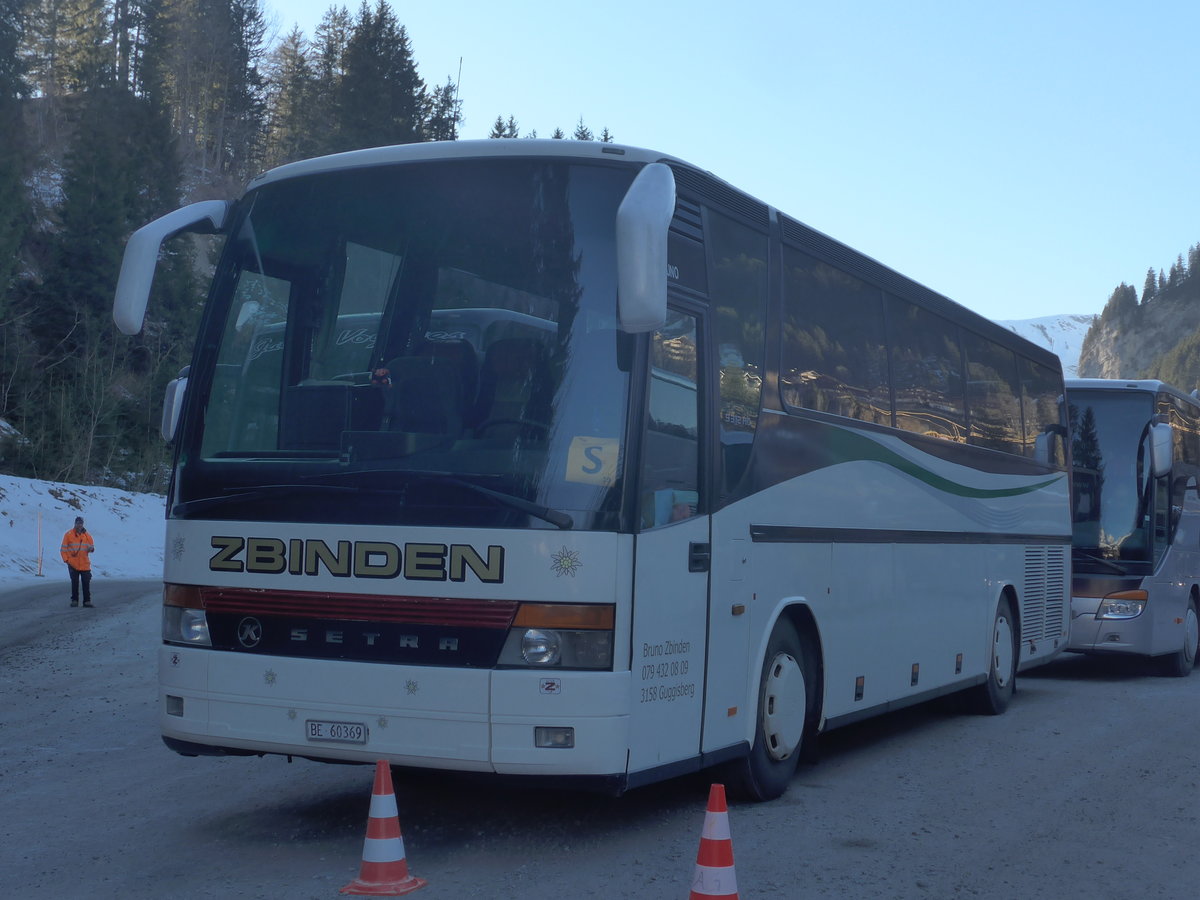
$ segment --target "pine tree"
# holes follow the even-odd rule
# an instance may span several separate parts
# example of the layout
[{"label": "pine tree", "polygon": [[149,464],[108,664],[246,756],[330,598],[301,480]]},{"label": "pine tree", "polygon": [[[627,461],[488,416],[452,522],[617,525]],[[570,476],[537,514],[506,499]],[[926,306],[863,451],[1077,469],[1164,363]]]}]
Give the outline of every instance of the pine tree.
[{"label": "pine tree", "polygon": [[1179,254],[1176,261],[1172,265],[1169,272],[1168,279],[1169,287],[1173,290],[1181,286],[1186,277],[1186,269],[1182,254]]},{"label": "pine tree", "polygon": [[317,29],[315,38],[308,52],[314,71],[314,84],[311,105],[313,155],[322,155],[340,149],[338,134],[338,96],[344,72],[344,59],[353,24],[350,14],[345,6],[328,8]]},{"label": "pine tree", "polygon": [[502,117],[498,115],[489,134],[489,138],[498,139],[510,139],[519,137],[519,129],[517,121],[511,114],[506,122]]},{"label": "pine tree", "polygon": [[344,73],[338,88],[338,141],[342,150],[366,147],[417,142],[424,139],[425,124],[430,102],[423,82],[417,73],[407,32],[398,22],[385,0],[379,0],[374,12],[363,0],[343,57]]},{"label": "pine tree", "polygon": [[180,134],[184,164],[191,170],[201,172],[203,180],[216,184],[241,179],[256,166],[255,154],[259,151],[265,115],[264,86],[258,67],[264,54],[265,24],[258,0],[146,0],[146,30],[150,37],[145,80],[148,92],[171,111],[174,129]]},{"label": "pine tree", "polygon": [[614,138],[607,127],[606,125],[602,131],[599,140],[604,143],[610,143],[614,142]]},{"label": "pine tree", "polygon": [[7,296],[16,267],[18,255],[30,218],[30,208],[23,181],[25,171],[27,147],[20,98],[27,90],[23,77],[23,61],[18,53],[23,32],[22,1],[18,0],[0,0],[0,134],[6,135],[0,142],[0,323],[6,319]]},{"label": "pine tree", "polygon": [[426,139],[431,140],[456,140],[458,136],[458,126],[461,121],[461,102],[458,98],[458,85],[448,78],[445,84],[435,88],[431,98],[429,116],[426,125]]},{"label": "pine tree", "polygon": [[294,28],[273,50],[267,61],[267,98],[268,116],[266,166],[270,167],[319,154],[318,125],[317,76],[309,56],[309,46],[300,29]]},{"label": "pine tree", "polygon": [[65,100],[88,88],[110,61],[107,45],[108,30],[106,0],[30,0],[22,53],[28,69],[30,84],[41,100],[38,106],[39,127],[46,136],[45,143],[55,149],[69,132],[69,112]]},{"label": "pine tree", "polygon": [[1154,270],[1151,266],[1147,271],[1141,298],[1142,305],[1154,299],[1158,293],[1158,280]]},{"label": "pine tree", "polygon": [[117,342],[111,322],[111,303],[125,240],[134,228],[177,203],[172,181],[173,167],[165,116],[155,111],[150,101],[135,97],[126,86],[110,83],[94,88],[78,99],[78,128],[66,160],[59,231],[51,238],[52,251],[42,287],[30,297],[30,331],[40,355],[43,380],[37,402],[23,410],[22,431],[36,436],[29,450],[55,460],[55,467],[38,472],[49,477],[87,481],[114,465],[124,435],[116,420],[129,390],[117,387],[137,369],[138,343]]},{"label": "pine tree", "polygon": [[1136,290],[1123,281],[1112,293],[1101,314],[1101,319],[1106,322],[1116,319],[1128,321],[1129,317],[1136,314],[1138,303]]},{"label": "pine tree", "polygon": [[581,116],[574,130],[573,137],[575,140],[586,141],[590,141],[594,140],[593,132],[585,126],[582,116]]}]

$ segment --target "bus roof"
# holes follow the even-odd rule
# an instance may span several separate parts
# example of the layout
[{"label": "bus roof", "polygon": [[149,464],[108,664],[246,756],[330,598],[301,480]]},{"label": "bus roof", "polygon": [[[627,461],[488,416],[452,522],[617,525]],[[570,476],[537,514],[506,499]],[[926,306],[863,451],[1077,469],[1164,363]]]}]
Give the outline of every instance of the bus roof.
[{"label": "bus roof", "polygon": [[475,140],[424,142],[356,150],[289,163],[263,173],[249,182],[248,189],[295,177],[327,172],[411,162],[473,159],[562,158],[623,160],[644,164],[662,162],[696,168],[683,161],[658,152],[619,144],[590,141],[539,139],[480,139]]},{"label": "bus roof", "polygon": [[1074,378],[1065,380],[1066,390],[1096,390],[1165,393],[1170,394],[1194,404],[1200,401],[1200,397],[1195,390],[1190,394],[1172,385],[1156,379],[1112,379],[1090,378]]}]

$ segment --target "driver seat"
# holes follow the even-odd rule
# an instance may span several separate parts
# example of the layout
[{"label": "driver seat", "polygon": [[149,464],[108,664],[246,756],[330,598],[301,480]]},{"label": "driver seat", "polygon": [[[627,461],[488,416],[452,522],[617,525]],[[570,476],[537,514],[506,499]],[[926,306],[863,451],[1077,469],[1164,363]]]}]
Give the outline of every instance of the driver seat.
[{"label": "driver seat", "polygon": [[[479,391],[472,415],[472,423],[479,437],[515,436],[524,430],[519,422],[548,423],[550,409],[548,376],[549,370],[541,342],[527,338],[508,338],[495,341],[486,350],[479,374]],[[479,428],[493,422],[505,423],[493,427]]]}]

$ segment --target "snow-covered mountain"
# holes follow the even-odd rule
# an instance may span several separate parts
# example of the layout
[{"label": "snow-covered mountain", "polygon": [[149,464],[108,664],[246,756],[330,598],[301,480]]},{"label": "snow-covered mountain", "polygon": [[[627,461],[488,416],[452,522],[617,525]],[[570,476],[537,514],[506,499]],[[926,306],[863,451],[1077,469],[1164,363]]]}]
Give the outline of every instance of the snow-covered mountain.
[{"label": "snow-covered mountain", "polygon": [[1076,377],[1083,340],[1096,317],[1094,314],[1065,314],[1022,320],[1006,320],[997,322],[1031,341],[1053,352],[1061,359],[1065,377]]}]

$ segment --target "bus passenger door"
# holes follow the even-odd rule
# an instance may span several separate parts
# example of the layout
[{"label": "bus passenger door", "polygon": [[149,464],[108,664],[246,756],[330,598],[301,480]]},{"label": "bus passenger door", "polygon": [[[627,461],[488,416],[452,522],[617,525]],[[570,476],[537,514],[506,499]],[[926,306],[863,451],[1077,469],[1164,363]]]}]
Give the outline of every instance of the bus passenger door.
[{"label": "bus passenger door", "polygon": [[640,530],[636,540],[632,645],[632,700],[629,773],[696,757],[700,749],[710,552],[710,524],[700,492],[701,445],[700,441],[701,379],[697,318],[672,308],[663,327],[652,336],[646,424],[641,465]]}]

